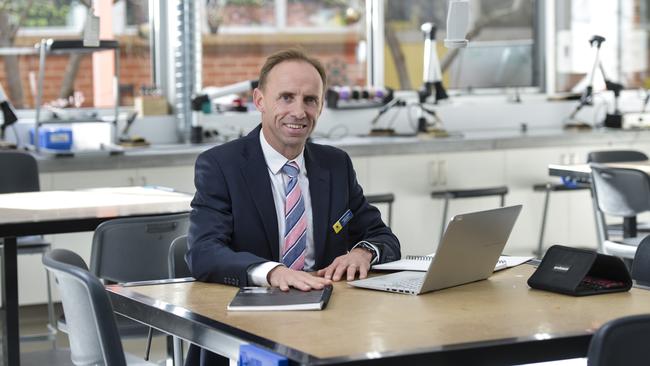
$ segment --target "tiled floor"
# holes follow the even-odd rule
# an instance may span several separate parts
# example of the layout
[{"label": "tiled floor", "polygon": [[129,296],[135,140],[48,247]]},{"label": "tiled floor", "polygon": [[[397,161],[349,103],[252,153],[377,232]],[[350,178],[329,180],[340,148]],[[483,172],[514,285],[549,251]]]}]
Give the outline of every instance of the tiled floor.
[{"label": "tiled floor", "polygon": [[[24,366],[35,366],[50,365],[54,366],[63,365],[72,365],[68,358],[69,356],[64,352],[48,352],[53,349],[52,341],[21,341],[21,364]],[[21,335],[37,334],[46,332],[47,316],[47,309],[45,305],[38,305],[34,306],[25,306],[20,308],[20,329]],[[165,364],[166,346],[166,338],[162,336],[153,337],[150,360],[159,364]],[[146,338],[135,339],[131,338],[122,340],[124,351],[140,357],[144,357],[146,342]],[[56,336],[56,350],[65,350],[69,348],[69,343],[66,333],[58,332]],[[62,312],[60,306],[57,306],[57,319]]]}]

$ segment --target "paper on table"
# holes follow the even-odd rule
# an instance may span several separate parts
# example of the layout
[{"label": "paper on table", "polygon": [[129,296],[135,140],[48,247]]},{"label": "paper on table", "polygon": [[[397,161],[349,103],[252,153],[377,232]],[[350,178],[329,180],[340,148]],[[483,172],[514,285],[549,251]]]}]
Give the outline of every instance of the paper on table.
[{"label": "paper on table", "polygon": [[[407,258],[396,261],[372,266],[372,269],[377,270],[396,270],[427,271],[431,260],[434,257],[435,253],[424,256],[405,256]],[[498,271],[504,269],[516,266],[524,263],[533,258],[529,256],[500,256],[499,260],[496,265],[494,271]]]}]

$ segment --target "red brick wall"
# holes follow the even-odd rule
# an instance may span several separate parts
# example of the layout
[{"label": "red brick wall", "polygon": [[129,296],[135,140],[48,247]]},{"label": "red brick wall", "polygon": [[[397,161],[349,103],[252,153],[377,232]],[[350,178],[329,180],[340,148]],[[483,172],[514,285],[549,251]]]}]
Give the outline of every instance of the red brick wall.
[{"label": "red brick wall", "polygon": [[[310,54],[320,59],[326,68],[331,85],[338,84],[361,85],[365,84],[365,65],[356,64],[355,49],[357,42],[354,36],[336,36],[334,40],[326,41],[319,35],[301,37],[294,43],[287,41],[287,37],[274,36],[272,40],[264,39],[253,39],[249,36],[238,40],[233,36],[205,36],[203,50],[203,86],[221,86],[245,80],[257,78],[259,70],[267,55],[277,50],[293,46],[301,46]],[[120,73],[120,84],[132,86],[136,96],[141,86],[151,84],[151,73],[148,47],[145,41],[134,37],[125,37],[119,40],[121,44]],[[48,102],[58,97],[65,69],[68,63],[68,56],[51,55],[47,57],[44,84],[44,102]],[[77,78],[74,84],[75,91],[81,91],[85,98],[84,106],[93,106],[92,57],[85,55],[82,60]],[[29,86],[28,75],[31,71],[38,76],[38,56],[20,56],[20,72],[23,85],[26,107],[33,108],[34,98]],[[0,56],[0,81],[7,91],[4,63],[4,59]],[[132,105],[132,96],[123,95],[123,104]],[[23,44],[35,44],[33,39],[18,40]]]},{"label": "red brick wall", "polygon": [[270,42],[262,44],[211,44],[205,41],[203,49],[203,83],[206,87],[210,85],[217,86],[226,85],[248,79],[256,79],[266,56],[276,51],[289,47],[301,47],[310,55],[319,59],[325,67],[331,85],[338,84],[361,85],[365,84],[365,65],[357,65],[355,58],[355,52],[356,42],[347,42],[336,44],[308,44],[304,42],[297,42],[293,44],[284,42]]}]

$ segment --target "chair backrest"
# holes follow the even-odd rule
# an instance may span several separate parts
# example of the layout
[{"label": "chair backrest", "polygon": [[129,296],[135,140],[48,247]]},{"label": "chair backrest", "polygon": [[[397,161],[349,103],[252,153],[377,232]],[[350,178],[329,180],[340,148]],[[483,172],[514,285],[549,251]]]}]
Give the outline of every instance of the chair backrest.
[{"label": "chair backrest", "polygon": [[368,203],[373,205],[380,204],[388,204],[388,210],[386,218],[387,225],[390,227],[392,223],[392,205],[395,199],[394,194],[390,193],[382,194],[367,195],[365,196]]},{"label": "chair backrest", "polygon": [[189,213],[181,214],[125,218],[107,221],[99,225],[94,233],[91,254],[90,271],[98,277],[113,282],[127,282],[164,279],[168,278],[168,253],[170,245],[175,238],[187,233],[189,222]]},{"label": "chair backrest", "polygon": [[3,172],[0,182],[0,193],[31,192],[40,190],[38,167],[36,160],[31,154],[25,152],[15,151],[0,151],[0,171]]},{"label": "chair backrest", "polygon": [[633,217],[640,213],[650,210],[650,179],[646,173],[640,170],[623,168],[614,168],[592,163],[591,166],[591,176],[597,203],[599,210],[606,214],[621,217]]},{"label": "chair backrest", "polygon": [[598,329],[593,336],[588,349],[588,366],[602,366],[619,365],[634,366],[647,365],[650,359],[650,349],[647,345],[650,334],[650,314],[644,314],[631,316],[615,319],[606,323]]},{"label": "chair backrest", "polygon": [[56,278],[66,319],[71,352],[71,359],[75,365],[93,365],[100,364],[122,366],[126,365],[125,357],[113,314],[113,310],[108,296],[104,287],[98,279],[87,271],[87,267],[82,258],[75,253],[65,249],[54,249],[43,256],[43,264]]},{"label": "chair backrest", "polygon": [[618,162],[639,161],[643,161],[648,160],[648,156],[642,152],[634,150],[607,150],[605,151],[595,151],[588,153],[587,160],[588,163],[607,163]]},{"label": "chair backrest", "polygon": [[632,264],[632,269],[631,273],[632,279],[636,281],[639,285],[650,286],[650,236],[646,236],[639,244],[636,250],[634,258]]},{"label": "chair backrest", "polygon": [[191,277],[192,275],[185,260],[185,255],[188,250],[187,239],[187,235],[183,235],[173,240],[169,249],[168,258],[168,272],[170,278],[178,278]]}]

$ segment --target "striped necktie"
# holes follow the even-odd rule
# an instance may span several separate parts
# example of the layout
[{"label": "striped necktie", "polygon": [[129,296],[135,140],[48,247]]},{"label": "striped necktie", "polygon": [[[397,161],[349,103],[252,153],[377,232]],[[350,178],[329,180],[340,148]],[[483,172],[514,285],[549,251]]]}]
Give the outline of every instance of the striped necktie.
[{"label": "striped necktie", "polygon": [[297,270],[302,270],[304,265],[307,236],[306,232],[307,226],[307,221],[304,202],[298,180],[299,168],[296,162],[290,161],[283,166],[282,170],[289,178],[285,193],[286,198],[285,205],[285,227],[284,242],[282,258],[282,263],[289,268]]}]

